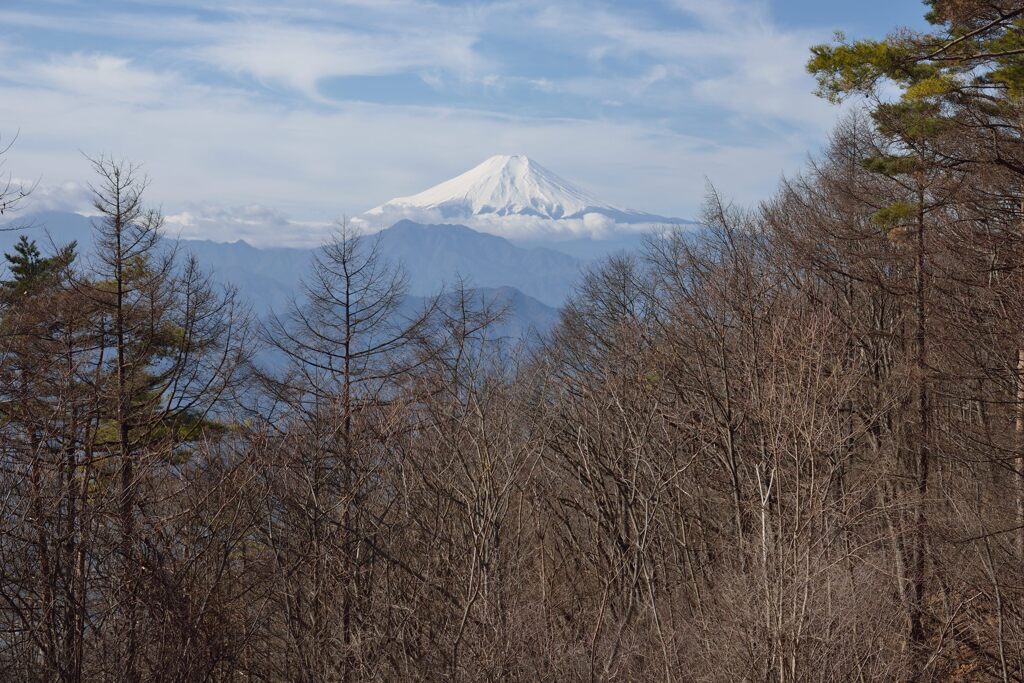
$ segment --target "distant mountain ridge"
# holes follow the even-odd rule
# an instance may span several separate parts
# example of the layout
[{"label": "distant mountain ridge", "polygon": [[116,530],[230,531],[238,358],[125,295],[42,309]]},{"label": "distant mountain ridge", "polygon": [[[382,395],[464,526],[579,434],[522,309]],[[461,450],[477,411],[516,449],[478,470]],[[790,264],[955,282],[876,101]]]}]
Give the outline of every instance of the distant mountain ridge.
[{"label": "distant mountain ridge", "polygon": [[440,284],[452,284],[454,277],[463,277],[478,286],[493,287],[510,286],[551,306],[561,306],[580,275],[581,261],[564,253],[543,247],[524,248],[500,237],[475,231],[465,226],[449,224],[426,225],[404,220],[378,233],[384,253],[402,263],[409,277],[412,290],[423,293],[438,289]]},{"label": "distant mountain ridge", "polygon": [[[550,329],[558,315],[557,308],[562,304],[579,276],[582,261],[546,248],[522,248],[500,237],[479,233],[460,225],[420,225],[405,220],[366,239],[378,239],[383,258],[401,265],[408,276],[410,297],[419,298],[440,293],[444,287],[462,279],[493,305],[508,306],[509,317],[499,328],[500,333],[513,336],[531,329],[541,333]],[[236,286],[260,316],[285,309],[298,294],[299,284],[308,269],[315,250],[282,247],[256,248],[241,240],[231,243],[202,240],[179,240],[176,248],[193,255],[219,282]],[[0,252],[9,252],[22,233],[37,241],[43,251],[77,240],[82,257],[89,258],[93,237],[90,217],[68,212],[39,212],[0,226]]]}]

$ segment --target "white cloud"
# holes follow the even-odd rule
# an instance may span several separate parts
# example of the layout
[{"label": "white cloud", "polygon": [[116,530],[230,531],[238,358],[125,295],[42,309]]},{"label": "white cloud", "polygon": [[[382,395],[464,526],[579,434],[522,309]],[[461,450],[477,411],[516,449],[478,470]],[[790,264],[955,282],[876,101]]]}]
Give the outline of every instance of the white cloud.
[{"label": "white cloud", "polygon": [[[761,125],[776,122],[807,128],[818,138],[836,119],[836,109],[813,94],[815,84],[805,70],[809,46],[830,39],[832,30],[783,29],[771,21],[766,3],[760,0],[672,0],[672,5],[697,25],[686,28],[667,28],[606,11],[571,5],[551,5],[534,19],[537,28],[569,35],[595,62],[604,63],[611,57],[645,57],[661,66],[660,78],[650,81],[655,72],[632,77],[633,91],[625,85],[627,94],[659,99],[664,106],[676,106],[688,100],[720,108],[739,119],[756,119]],[[592,76],[554,81],[554,86],[571,93],[622,92],[625,76],[619,71],[597,68]]]},{"label": "white cloud", "polygon": [[13,186],[30,189],[28,197],[18,208],[20,215],[28,212],[49,211],[88,212],[91,207],[92,196],[88,186],[81,182],[73,180],[53,183],[48,183],[25,179],[14,178],[11,182]]},{"label": "white cloud", "polygon": [[310,247],[319,246],[329,234],[334,224],[295,221],[276,209],[258,204],[252,204],[234,207],[225,207],[209,203],[189,204],[186,210],[165,217],[165,230],[168,235],[182,239],[220,241],[224,242],[242,240],[254,246],[277,246]]},{"label": "white cloud", "polygon": [[455,218],[445,217],[440,210],[409,207],[396,207],[388,206],[382,213],[358,216],[351,219],[351,225],[370,233],[384,229],[403,219],[429,225],[457,223],[478,231],[511,239],[538,239],[565,240],[584,237],[596,239],[605,239],[617,234],[633,232],[644,233],[663,226],[659,224],[636,223],[632,224],[619,224],[609,217],[598,213],[588,213],[577,219],[554,219],[524,215],[500,216],[487,214]]},{"label": "white cloud", "polygon": [[[834,120],[834,110],[811,94],[814,84],[804,71],[808,45],[828,39],[832,30],[792,30],[773,23],[766,0],[663,0],[662,5],[695,22],[689,28],[674,28],[634,10],[571,0],[519,0],[464,5],[417,0],[334,0],[329,3],[302,0],[286,3],[246,0],[211,5],[207,0],[181,0],[176,7],[212,13],[218,18],[202,21],[186,11],[159,14],[94,11],[74,18],[0,9],[0,21],[12,26],[51,27],[109,37],[152,36],[165,56],[195,60],[229,74],[247,76],[265,84],[292,89],[322,104],[327,101],[317,86],[330,77],[414,74],[439,90],[454,78],[490,90],[514,77],[499,59],[516,60],[519,56],[483,49],[495,37],[544,40],[566,53],[589,57],[596,65],[590,72],[556,78],[538,75],[525,78],[539,85],[536,92],[561,92],[621,105],[631,105],[630,97],[670,110],[694,102],[725,109],[732,117],[765,118],[813,128],[818,135]],[[634,71],[605,64],[610,56],[640,56],[653,62]],[[122,65],[111,61],[97,66],[109,83]],[[64,64],[61,69],[70,77],[72,64]]]},{"label": "white cloud", "polygon": [[314,99],[320,99],[317,85],[328,77],[387,75],[436,67],[469,76],[484,66],[484,61],[474,53],[475,36],[455,33],[441,35],[428,30],[377,33],[371,34],[334,28],[327,30],[272,24],[246,24],[237,26],[213,43],[190,50],[192,55],[222,70],[251,76],[261,81],[293,88]]},{"label": "white cloud", "polygon": [[75,53],[67,56],[54,56],[44,62],[31,65],[15,74],[23,83],[50,88],[65,94],[83,98],[117,101],[128,104],[160,103],[171,94],[187,85],[177,74],[163,73],[136,66],[130,59],[106,54]]}]

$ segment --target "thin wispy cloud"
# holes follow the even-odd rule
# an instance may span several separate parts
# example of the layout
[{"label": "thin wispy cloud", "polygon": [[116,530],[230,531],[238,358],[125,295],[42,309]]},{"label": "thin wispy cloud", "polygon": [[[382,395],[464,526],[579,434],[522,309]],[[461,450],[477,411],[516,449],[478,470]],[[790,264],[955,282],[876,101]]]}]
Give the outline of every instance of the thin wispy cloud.
[{"label": "thin wispy cloud", "polygon": [[75,53],[68,55],[55,55],[43,62],[27,65],[24,69],[19,80],[27,88],[37,87],[48,89],[62,95],[78,97],[84,100],[99,99],[106,101],[112,100],[128,104],[159,104],[170,94],[195,86],[174,72],[160,72],[137,66],[128,58],[106,54]]},{"label": "thin wispy cloud", "polygon": [[440,36],[428,31],[391,32],[369,35],[347,30],[323,30],[282,25],[243,25],[239,31],[215,43],[191,50],[191,55],[222,71],[250,76],[262,82],[290,87],[315,100],[323,100],[317,87],[324,79],[335,77],[391,75],[426,69],[439,69],[456,73],[473,74],[483,68],[483,61],[473,52],[474,36],[454,34]]}]

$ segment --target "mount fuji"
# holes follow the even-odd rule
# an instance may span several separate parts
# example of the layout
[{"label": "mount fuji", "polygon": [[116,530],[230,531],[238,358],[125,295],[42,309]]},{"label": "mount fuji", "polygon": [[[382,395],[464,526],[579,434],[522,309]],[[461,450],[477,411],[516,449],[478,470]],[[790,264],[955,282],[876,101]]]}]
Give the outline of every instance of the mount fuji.
[{"label": "mount fuji", "polygon": [[360,224],[382,228],[404,219],[422,223],[457,222],[477,230],[515,239],[544,238],[567,239],[583,237],[604,238],[625,232],[633,233],[659,226],[686,224],[691,222],[619,207],[597,198],[524,155],[495,155],[468,171],[417,194],[393,199],[368,211],[356,220]]}]

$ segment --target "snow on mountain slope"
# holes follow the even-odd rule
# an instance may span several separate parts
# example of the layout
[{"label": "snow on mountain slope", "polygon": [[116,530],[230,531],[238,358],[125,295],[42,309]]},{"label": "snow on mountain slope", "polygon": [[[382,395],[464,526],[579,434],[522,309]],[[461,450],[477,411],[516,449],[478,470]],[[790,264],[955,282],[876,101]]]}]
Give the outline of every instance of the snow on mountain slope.
[{"label": "snow on mountain slope", "polygon": [[467,172],[415,195],[393,199],[369,211],[356,221],[381,229],[401,219],[410,219],[421,223],[458,221],[479,230],[507,237],[549,237],[564,238],[584,236],[600,237],[645,226],[674,224],[687,222],[614,206],[598,199],[524,155],[498,155],[490,158]]},{"label": "snow on mountain slope", "polygon": [[466,215],[494,214],[499,215],[529,215],[556,219],[578,217],[589,208],[614,208],[599,201],[524,155],[498,155],[490,158],[469,171],[413,196],[397,198],[370,211],[370,215],[382,213],[388,207],[404,207],[445,210]]}]

